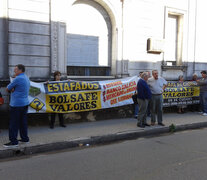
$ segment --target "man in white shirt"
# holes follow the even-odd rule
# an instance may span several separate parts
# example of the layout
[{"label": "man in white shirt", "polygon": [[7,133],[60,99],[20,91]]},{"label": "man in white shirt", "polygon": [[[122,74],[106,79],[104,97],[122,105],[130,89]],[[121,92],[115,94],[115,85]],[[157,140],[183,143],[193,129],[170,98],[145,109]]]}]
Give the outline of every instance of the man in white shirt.
[{"label": "man in white shirt", "polygon": [[151,102],[151,125],[155,125],[156,119],[156,114],[157,116],[158,125],[164,126],[165,125],[161,122],[163,121],[162,116],[163,110],[162,112],[163,106],[163,98],[162,94],[167,85],[167,81],[163,78],[162,77],[158,77],[158,72],[157,70],[153,70],[152,73],[152,77],[148,79],[148,84],[152,93],[152,98],[150,104]]}]

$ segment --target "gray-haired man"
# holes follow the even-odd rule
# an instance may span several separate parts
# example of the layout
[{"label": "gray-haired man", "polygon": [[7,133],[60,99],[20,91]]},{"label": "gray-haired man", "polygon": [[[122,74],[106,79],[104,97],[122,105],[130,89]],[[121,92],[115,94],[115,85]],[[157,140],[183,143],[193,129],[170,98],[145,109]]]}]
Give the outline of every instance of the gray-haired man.
[{"label": "gray-haired man", "polygon": [[151,102],[151,125],[155,125],[156,119],[156,114],[157,116],[158,125],[164,126],[165,125],[161,122],[163,121],[162,116],[163,110],[162,112],[163,106],[163,98],[162,94],[167,85],[167,81],[163,78],[162,77],[158,77],[158,72],[157,70],[153,70],[152,73],[152,77],[148,79],[148,84],[152,93],[152,98],[150,104]]}]

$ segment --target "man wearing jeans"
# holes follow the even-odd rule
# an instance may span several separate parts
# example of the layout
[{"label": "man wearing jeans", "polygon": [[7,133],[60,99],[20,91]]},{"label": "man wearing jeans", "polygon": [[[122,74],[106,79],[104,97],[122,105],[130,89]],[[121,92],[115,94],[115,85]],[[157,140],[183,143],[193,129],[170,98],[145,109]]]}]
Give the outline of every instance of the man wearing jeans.
[{"label": "man wearing jeans", "polygon": [[163,78],[162,77],[158,77],[158,72],[157,70],[153,70],[152,73],[152,77],[148,79],[148,84],[151,90],[152,94],[152,98],[150,104],[151,102],[151,124],[152,126],[155,125],[156,119],[156,114],[157,116],[158,125],[164,126],[165,125],[161,122],[163,121],[162,116],[163,102],[163,98],[162,94],[167,85],[167,81]]},{"label": "man wearing jeans", "polygon": [[17,64],[14,69],[15,77],[13,81],[7,86],[7,91],[11,93],[10,106],[10,112],[9,133],[9,138],[10,142],[5,144],[4,143],[4,147],[16,147],[18,146],[18,142],[17,138],[19,129],[20,133],[21,140],[18,141],[25,143],[29,142],[29,139],[27,131],[27,113],[29,102],[28,96],[29,94],[30,82],[28,78],[25,74],[25,66],[21,64]]},{"label": "man wearing jeans", "polygon": [[203,113],[202,114],[203,116],[207,116],[207,73],[204,69],[202,72],[201,70],[202,79],[198,80],[197,81],[197,82],[200,87],[200,103],[201,109]]}]

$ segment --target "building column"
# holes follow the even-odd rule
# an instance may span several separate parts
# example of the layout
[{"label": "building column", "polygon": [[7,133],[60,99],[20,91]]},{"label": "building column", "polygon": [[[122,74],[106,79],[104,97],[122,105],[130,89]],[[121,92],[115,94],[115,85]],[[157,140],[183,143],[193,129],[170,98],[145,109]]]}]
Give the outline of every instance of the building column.
[{"label": "building column", "polygon": [[0,65],[0,79],[4,79],[9,77],[9,73],[8,58],[8,21],[7,10],[8,12],[7,4],[7,0],[1,0],[0,13]]},{"label": "building column", "polygon": [[51,73],[53,73],[56,71],[60,71],[63,76],[66,76],[67,74],[66,66],[67,56],[66,38],[66,24],[62,22],[51,22]]},{"label": "building column", "polygon": [[66,35],[66,22],[64,18],[65,18],[66,8],[68,4],[67,0],[63,0],[60,4],[59,0],[50,0],[51,8],[50,6],[51,20],[50,19],[51,27],[51,66],[51,74],[52,74],[56,71],[60,71],[63,76],[66,76],[67,74],[67,67],[66,69],[67,63],[67,43],[66,45],[67,40]]}]

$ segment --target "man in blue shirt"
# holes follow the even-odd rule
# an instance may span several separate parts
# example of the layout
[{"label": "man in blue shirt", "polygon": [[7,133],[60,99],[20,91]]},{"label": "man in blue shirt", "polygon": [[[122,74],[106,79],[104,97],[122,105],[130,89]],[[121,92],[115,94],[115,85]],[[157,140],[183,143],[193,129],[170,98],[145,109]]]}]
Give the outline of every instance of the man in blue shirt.
[{"label": "man in blue shirt", "polygon": [[18,142],[17,138],[18,134],[18,130],[20,131],[20,135],[21,139],[20,142],[24,143],[28,143],[29,139],[27,129],[27,113],[29,102],[28,96],[29,94],[30,82],[28,78],[25,74],[25,66],[21,64],[19,64],[15,66],[14,70],[15,76],[16,76],[12,82],[8,85],[6,90],[10,93],[11,93],[10,104],[10,112],[9,133],[9,138],[10,142],[6,144],[4,144],[4,147],[16,147],[18,146]]},{"label": "man in blue shirt", "polygon": [[139,107],[139,111],[137,119],[138,119],[137,127],[142,127],[149,126],[146,122],[147,113],[147,109],[149,101],[151,98],[151,91],[147,83],[148,77],[149,77],[147,72],[143,72],[140,79],[137,84],[137,93],[138,91],[137,99]]}]

